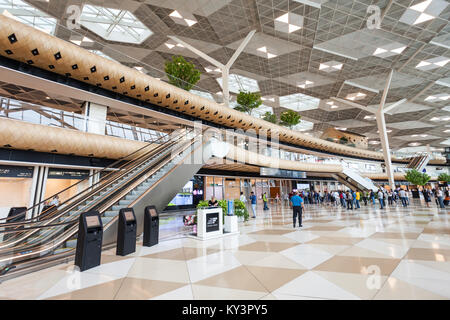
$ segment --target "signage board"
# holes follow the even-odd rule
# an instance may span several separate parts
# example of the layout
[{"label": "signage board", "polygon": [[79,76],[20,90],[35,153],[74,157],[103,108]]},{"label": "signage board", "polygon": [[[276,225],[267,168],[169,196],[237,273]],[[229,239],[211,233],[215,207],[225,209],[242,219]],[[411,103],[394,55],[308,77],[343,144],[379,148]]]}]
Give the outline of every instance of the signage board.
[{"label": "signage board", "polygon": [[206,230],[207,234],[209,232],[219,231],[219,214],[218,212],[214,212],[212,213],[207,213],[206,216]]},{"label": "signage board", "polygon": [[33,167],[20,166],[16,166],[0,165],[0,177],[24,178],[32,178],[34,169]]},{"label": "signage board", "polygon": [[267,168],[264,167],[260,168],[260,175],[263,176],[268,176],[277,177],[288,178],[301,179],[306,178],[306,172],[300,171],[287,170],[274,168]]},{"label": "signage board", "polygon": [[48,179],[71,179],[82,180],[88,177],[89,175],[89,171],[87,170],[66,169],[55,168],[50,168],[48,172]]}]

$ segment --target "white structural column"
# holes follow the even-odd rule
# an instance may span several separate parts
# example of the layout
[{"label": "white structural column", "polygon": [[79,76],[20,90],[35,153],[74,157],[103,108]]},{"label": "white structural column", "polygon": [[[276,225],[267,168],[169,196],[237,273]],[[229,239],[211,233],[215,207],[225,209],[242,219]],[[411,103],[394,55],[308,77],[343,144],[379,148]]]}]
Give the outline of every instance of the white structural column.
[{"label": "white structural column", "polygon": [[85,117],[85,121],[84,130],[87,132],[99,134],[104,135],[105,133],[106,122],[107,112],[107,107],[102,105],[97,104],[90,102],[85,102],[83,106],[83,114]]},{"label": "white structural column", "polygon": [[376,118],[384,157],[386,167],[386,171],[388,178],[390,187],[395,190],[395,184],[391,160],[391,155],[390,151],[388,138],[386,130],[386,126],[384,114],[384,110],[383,110],[393,74],[392,68],[387,79],[385,87],[379,107],[375,114],[376,114]]},{"label": "white structural column", "polygon": [[169,38],[184,46],[185,47],[202,58],[208,61],[217,67],[221,69],[222,75],[222,81],[223,99],[225,106],[229,107],[229,88],[228,84],[229,72],[232,65],[256,32],[256,30],[252,30],[241,43],[232,56],[226,65],[223,64],[187,43],[181,40],[174,36],[169,36]]}]

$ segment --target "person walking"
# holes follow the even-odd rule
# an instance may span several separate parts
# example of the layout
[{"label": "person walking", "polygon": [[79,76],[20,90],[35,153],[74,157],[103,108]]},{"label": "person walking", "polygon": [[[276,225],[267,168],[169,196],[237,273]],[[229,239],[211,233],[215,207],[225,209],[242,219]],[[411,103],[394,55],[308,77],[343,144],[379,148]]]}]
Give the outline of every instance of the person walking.
[{"label": "person walking", "polygon": [[424,188],[422,192],[423,192],[424,200],[427,207],[430,207],[429,203],[431,202],[431,193],[429,189],[428,188]]},{"label": "person walking", "polygon": [[380,209],[385,209],[384,202],[384,195],[382,189],[380,188],[378,192],[378,198],[380,205]]},{"label": "person walking", "polygon": [[375,205],[375,193],[372,189],[370,193],[370,198],[372,201],[373,205]]},{"label": "person walking", "polygon": [[264,210],[269,210],[268,206],[267,203],[268,205],[268,200],[266,192],[265,191],[262,198],[264,205],[263,211]]},{"label": "person walking", "polygon": [[393,194],[392,190],[389,190],[388,195],[388,203],[390,206],[393,205]]},{"label": "person walking", "polygon": [[362,198],[364,202],[364,205],[367,206],[368,195],[367,191],[363,191],[363,196]]},{"label": "person walking", "polygon": [[339,193],[340,202],[342,207],[345,208],[345,195],[341,190]]},{"label": "person walking", "polygon": [[347,191],[346,194],[347,206],[347,210],[350,210],[350,206],[352,211],[353,209],[353,197],[351,192]]},{"label": "person walking", "polygon": [[359,191],[357,190],[355,194],[355,199],[356,209],[362,208],[360,206],[360,199],[361,195]]},{"label": "person walking", "polygon": [[255,192],[251,192],[250,198],[251,204],[253,215],[252,219],[253,218],[256,218],[256,210],[257,198],[255,194],[253,193]]},{"label": "person walking", "polygon": [[406,191],[404,189],[400,189],[399,194],[400,199],[402,203],[403,208],[404,207],[407,207],[406,195]]},{"label": "person walking", "polygon": [[293,226],[295,229],[297,217],[298,215],[299,227],[302,227],[302,212],[304,209],[303,199],[299,196],[297,191],[295,191],[293,196],[290,200],[292,204],[293,212]]},{"label": "person walking", "polygon": [[436,195],[438,202],[440,206],[440,208],[445,209],[445,206],[443,200],[443,194],[442,190],[438,187],[436,190]]}]

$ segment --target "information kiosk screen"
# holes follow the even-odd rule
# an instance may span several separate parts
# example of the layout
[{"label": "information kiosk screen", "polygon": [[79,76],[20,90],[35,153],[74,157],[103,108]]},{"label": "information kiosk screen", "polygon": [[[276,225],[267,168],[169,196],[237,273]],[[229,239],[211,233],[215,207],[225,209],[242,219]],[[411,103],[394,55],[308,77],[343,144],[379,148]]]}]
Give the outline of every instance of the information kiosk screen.
[{"label": "information kiosk screen", "polygon": [[86,216],[86,220],[87,226],[88,228],[95,227],[99,227],[100,225],[100,220],[98,216]]},{"label": "information kiosk screen", "polygon": [[157,217],[158,213],[157,215],[156,209],[152,208],[150,210],[150,215],[153,217]]},{"label": "information kiosk screen", "polygon": [[134,218],[133,212],[131,211],[125,211],[125,217],[126,221],[132,221],[136,220]]}]

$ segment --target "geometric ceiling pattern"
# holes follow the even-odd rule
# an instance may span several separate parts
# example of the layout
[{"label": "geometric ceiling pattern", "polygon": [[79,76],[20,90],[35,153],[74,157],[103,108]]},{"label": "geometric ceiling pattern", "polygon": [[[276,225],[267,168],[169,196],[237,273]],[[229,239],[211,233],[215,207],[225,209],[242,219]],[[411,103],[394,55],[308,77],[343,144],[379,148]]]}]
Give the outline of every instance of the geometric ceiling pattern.
[{"label": "geometric ceiling pattern", "polygon": [[[345,127],[350,131],[368,136],[370,141],[369,148],[380,150],[377,124],[367,107],[380,105],[386,80],[391,69],[394,73],[386,101],[387,106],[405,98],[405,102],[385,114],[392,149],[399,149],[415,142],[441,149],[450,137],[448,130],[450,111],[450,80],[450,6],[448,1],[438,0],[292,0],[128,0],[81,1],[86,8],[85,23],[74,29],[67,28],[68,6],[81,4],[75,0],[22,0],[21,17],[28,11],[30,19],[33,15],[23,4],[29,5],[46,19],[54,19],[58,22],[53,32],[56,37],[76,43],[90,50],[97,50],[117,61],[165,81],[164,62],[174,55],[182,55],[202,72],[201,78],[194,90],[221,103],[221,72],[212,67],[211,62],[205,60],[183,46],[178,45],[168,36],[175,36],[225,65],[250,31],[257,31],[231,68],[231,97],[235,96],[237,89],[246,88],[260,92],[262,97],[268,97],[263,103],[277,115],[290,108],[300,112],[311,135],[318,136],[329,127]],[[381,12],[379,29],[368,28],[372,13],[368,12],[368,5],[378,4]],[[11,1],[0,0],[0,11],[9,4],[11,13]],[[101,33],[96,28],[96,20],[104,25]],[[104,11],[109,17],[101,16]]]}]

